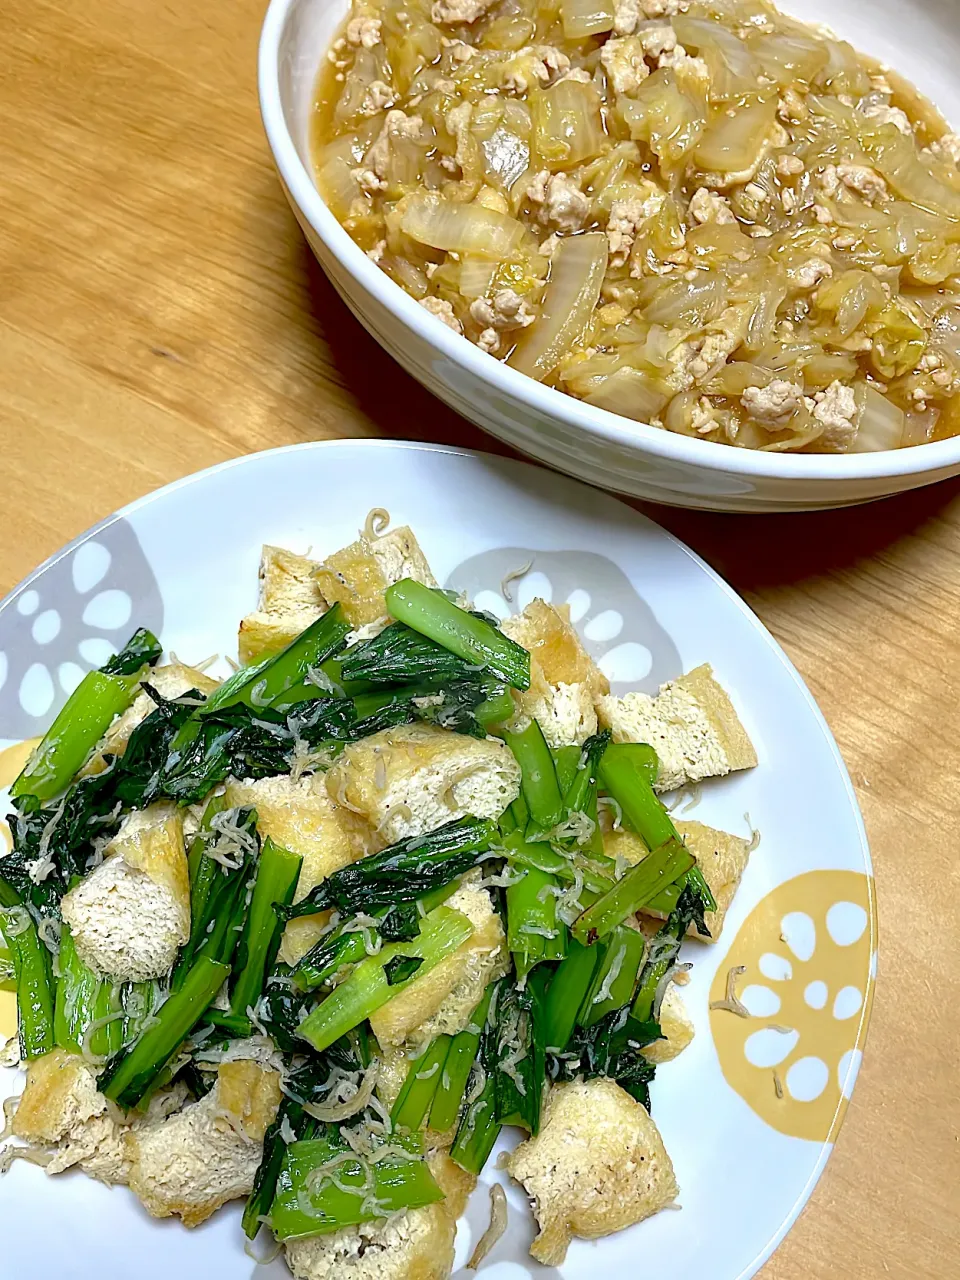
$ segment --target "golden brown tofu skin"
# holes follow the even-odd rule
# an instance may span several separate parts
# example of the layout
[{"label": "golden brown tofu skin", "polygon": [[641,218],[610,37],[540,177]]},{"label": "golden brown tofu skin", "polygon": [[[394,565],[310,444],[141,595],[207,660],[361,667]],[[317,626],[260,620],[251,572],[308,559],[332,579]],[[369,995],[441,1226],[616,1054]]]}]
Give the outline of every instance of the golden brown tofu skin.
[{"label": "golden brown tofu skin", "polygon": [[620,698],[605,696],[596,701],[600,726],[611,730],[614,742],[648,743],[656,749],[661,767],[654,787],[659,791],[668,791],[692,782],[755,767],[757,763],[756,753],[726,691],[715,679],[709,664],[704,664],[674,681],[664,684],[655,698],[640,692],[631,692]]},{"label": "golden brown tofu skin", "polygon": [[680,991],[671,984],[664,993],[659,1014],[659,1021],[663,1037],[640,1050],[643,1055],[648,1061],[659,1064],[672,1060],[688,1047],[695,1035],[695,1027],[689,1017]]},{"label": "golden brown tofu skin", "polygon": [[351,812],[336,805],[330,797],[322,775],[315,775],[295,781],[286,776],[228,783],[225,793],[230,806],[256,806],[258,814],[258,830],[263,838],[270,837],[278,844],[301,856],[303,860],[294,899],[298,902],[331,873],[372,851],[369,833]]},{"label": "golden brown tofu skin", "polygon": [[339,602],[347,618],[355,628],[376,622],[387,614],[384,593],[389,586],[405,577],[435,588],[437,584],[424,554],[411,530],[403,525],[380,536],[365,533],[356,541],[327,557],[317,571],[317,583],[329,604]]},{"label": "golden brown tofu skin", "polygon": [[537,719],[550,746],[580,745],[597,730],[596,699],[609,692],[609,682],[587,652],[569,618],[569,606],[558,608],[536,598],[519,614],[504,621],[503,631],[531,653],[531,682],[528,690],[513,693],[517,713],[510,727],[520,728],[531,719]]},{"label": "golden brown tofu skin", "polygon": [[520,792],[520,769],[506,744],[493,738],[480,740],[427,724],[411,724],[391,728],[349,745],[327,775],[327,788],[332,801],[365,819],[371,831],[385,844],[427,833],[451,821],[468,815],[496,819]]},{"label": "golden brown tofu skin", "polygon": [[656,1126],[646,1110],[616,1083],[606,1078],[555,1085],[549,1092],[539,1134],[520,1144],[508,1159],[506,1168],[523,1185],[531,1198],[540,1229],[531,1249],[532,1256],[544,1265],[561,1266],[572,1238],[599,1239],[643,1220],[673,1202],[679,1192],[672,1165]]},{"label": "golden brown tofu skin", "polygon": [[196,1227],[227,1201],[249,1195],[261,1157],[263,1133],[275,1117],[281,1098],[279,1072],[252,1061],[242,1060],[220,1064],[215,1086],[201,1099],[158,1124],[129,1132],[126,1139],[130,1167],[129,1184],[149,1213],[155,1217],[180,1216],[185,1226]]},{"label": "golden brown tofu skin", "polygon": [[96,1082],[97,1068],[76,1054],[58,1048],[28,1063],[26,1083],[12,1123],[13,1135],[33,1145],[56,1148],[45,1167],[48,1174],[54,1174],[77,1165],[90,1175],[110,1184],[127,1182],[129,1167],[124,1144],[124,1129],[109,1114],[106,1099],[98,1092]]},{"label": "golden brown tofu skin", "polygon": [[[716,942],[721,934],[726,913],[735,895],[750,856],[750,842],[743,838],[710,827],[698,822],[677,820],[674,824],[684,843],[694,856],[717,903],[717,912],[705,912],[705,923],[712,937],[703,941]],[[649,852],[640,837],[624,829],[612,830],[609,813],[605,811],[600,815],[605,854],[613,858],[624,858],[631,866],[642,860]],[[686,936],[701,937],[692,924]],[[644,909],[643,914],[659,918],[655,912]]]},{"label": "golden brown tofu skin", "polygon": [[569,605],[558,608],[540,599],[535,599],[519,614],[505,620],[502,625],[503,631],[529,651],[536,660],[545,678],[552,684],[585,684],[598,696],[609,692],[609,682],[587,652],[569,617]]},{"label": "golden brown tofu skin", "polygon": [[289,1242],[286,1246],[287,1263],[297,1280],[448,1280],[453,1267],[456,1220],[463,1211],[476,1179],[459,1168],[445,1154],[434,1152],[427,1156],[431,1171],[445,1194],[443,1201],[396,1215],[386,1220],[377,1220],[331,1233]]},{"label": "golden brown tofu skin", "polygon": [[165,801],[129,814],[106,851],[106,859],[63,897],[61,908],[64,922],[69,926],[80,958],[93,970],[120,980],[143,981],[166,976],[175,961],[178,948],[188,940],[190,928],[190,890],[181,811]]},{"label": "golden brown tofu skin", "polygon": [[326,611],[328,605],[322,594],[316,575],[319,563],[276,546],[264,545],[260,562],[258,609],[241,621],[238,639],[238,652],[241,663],[248,664],[286,646]]}]

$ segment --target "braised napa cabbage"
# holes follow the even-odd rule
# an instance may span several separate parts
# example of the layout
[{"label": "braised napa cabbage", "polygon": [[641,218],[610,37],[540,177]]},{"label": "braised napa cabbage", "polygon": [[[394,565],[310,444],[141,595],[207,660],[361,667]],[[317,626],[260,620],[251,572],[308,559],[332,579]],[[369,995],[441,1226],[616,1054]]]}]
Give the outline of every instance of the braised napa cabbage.
[{"label": "braised napa cabbage", "polygon": [[831,35],[786,17],[763,0],[356,0],[319,76],[314,146],[316,181],[331,210],[373,260],[447,327],[530,376],[626,418],[711,441],[771,451],[857,452],[916,444],[960,432],[960,140],[913,87]]}]

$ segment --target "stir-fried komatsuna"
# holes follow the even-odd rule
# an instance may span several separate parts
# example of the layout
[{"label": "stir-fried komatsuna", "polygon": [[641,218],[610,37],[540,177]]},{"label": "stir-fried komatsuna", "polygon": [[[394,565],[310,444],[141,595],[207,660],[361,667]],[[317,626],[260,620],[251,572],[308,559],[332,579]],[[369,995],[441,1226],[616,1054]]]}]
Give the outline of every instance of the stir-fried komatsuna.
[{"label": "stir-fried komatsuna", "polygon": [[318,80],[313,155],[317,184],[330,210],[377,265],[448,328],[518,370],[605,410],[687,436],[754,449],[837,453],[890,449],[960,432],[960,140],[913,87],[829,32],[780,13],[768,0],[355,0]]},{"label": "stir-fried komatsuna", "polygon": [[[451,1272],[456,1219],[503,1126],[520,1126],[531,1152],[553,1148],[562,1091],[577,1087],[600,1108],[615,1104],[656,1154],[657,1186],[635,1195],[635,1222],[675,1196],[674,1173],[649,1114],[655,1067],[681,1050],[678,952],[687,933],[715,940],[747,859],[748,843],[724,835],[722,867],[701,834],[669,817],[658,792],[757,762],[728,697],[704,667],[650,695],[615,697],[562,609],[538,600],[502,624],[438,587],[410,530],[387,531],[379,515],[354,544],[320,562],[265,548],[259,610],[240,625],[246,664],[223,682],[176,662],[162,666],[160,644],[145,631],[78,686],[11,790],[12,849],[0,864],[3,981],[16,986],[25,1082],[2,1167],[19,1155],[129,1185],[151,1213],[197,1224],[228,1199],[244,1199],[243,1231],[272,1230],[296,1276],[328,1278],[375,1246],[386,1276],[413,1277],[425,1255],[438,1278]],[[548,1191],[537,1185],[538,1257],[561,1258],[571,1231],[557,1237]],[[557,1145],[555,1178],[578,1194],[583,1176]]]}]

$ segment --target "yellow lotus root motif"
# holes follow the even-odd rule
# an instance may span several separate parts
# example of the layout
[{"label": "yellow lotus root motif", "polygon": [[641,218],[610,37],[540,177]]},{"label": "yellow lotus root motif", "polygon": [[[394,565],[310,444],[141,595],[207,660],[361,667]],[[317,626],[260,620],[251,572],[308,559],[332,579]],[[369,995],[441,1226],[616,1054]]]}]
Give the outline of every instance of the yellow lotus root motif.
[{"label": "yellow lotus root motif", "polygon": [[824,870],[807,873],[778,886],[755,907],[741,928],[713,982],[710,998],[711,1029],[725,1079],[758,1116],[785,1135],[817,1141],[831,1141],[842,1119],[859,1064],[875,982],[876,915],[873,881],[863,873]]},{"label": "yellow lotus root motif", "polygon": [[[9,787],[20,773],[27,760],[40,739],[33,738],[0,751],[0,789]],[[17,1033],[17,1017],[16,996],[14,992],[0,991],[0,1042]],[[0,820],[0,853],[5,853],[11,846],[11,839],[8,825],[5,820]]]}]

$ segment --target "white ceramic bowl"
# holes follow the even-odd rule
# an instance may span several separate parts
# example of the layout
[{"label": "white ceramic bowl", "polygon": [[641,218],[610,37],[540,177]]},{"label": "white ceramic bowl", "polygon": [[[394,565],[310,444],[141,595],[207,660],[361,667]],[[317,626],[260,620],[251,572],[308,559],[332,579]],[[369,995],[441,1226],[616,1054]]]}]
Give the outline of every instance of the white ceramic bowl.
[{"label": "white ceramic bowl", "polygon": [[[960,473],[960,437],[904,450],[844,456],[789,456],[736,449],[661,431],[597,409],[514,371],[456,335],[409,297],[365,256],[325,206],[314,183],[308,149],[308,128],[319,64],[347,10],[349,0],[272,0],[264,23],[259,54],[259,92],[266,133],[289,201],[317,259],[348,306],[380,344],[426,387],[467,418],[528,455],[593,484],[647,499],[681,506],[747,512],[823,509],[857,503],[922,486]],[[899,70],[936,102],[948,120],[960,126],[960,14],[956,0],[783,0],[782,7],[807,21],[827,23],[862,50]]]}]

